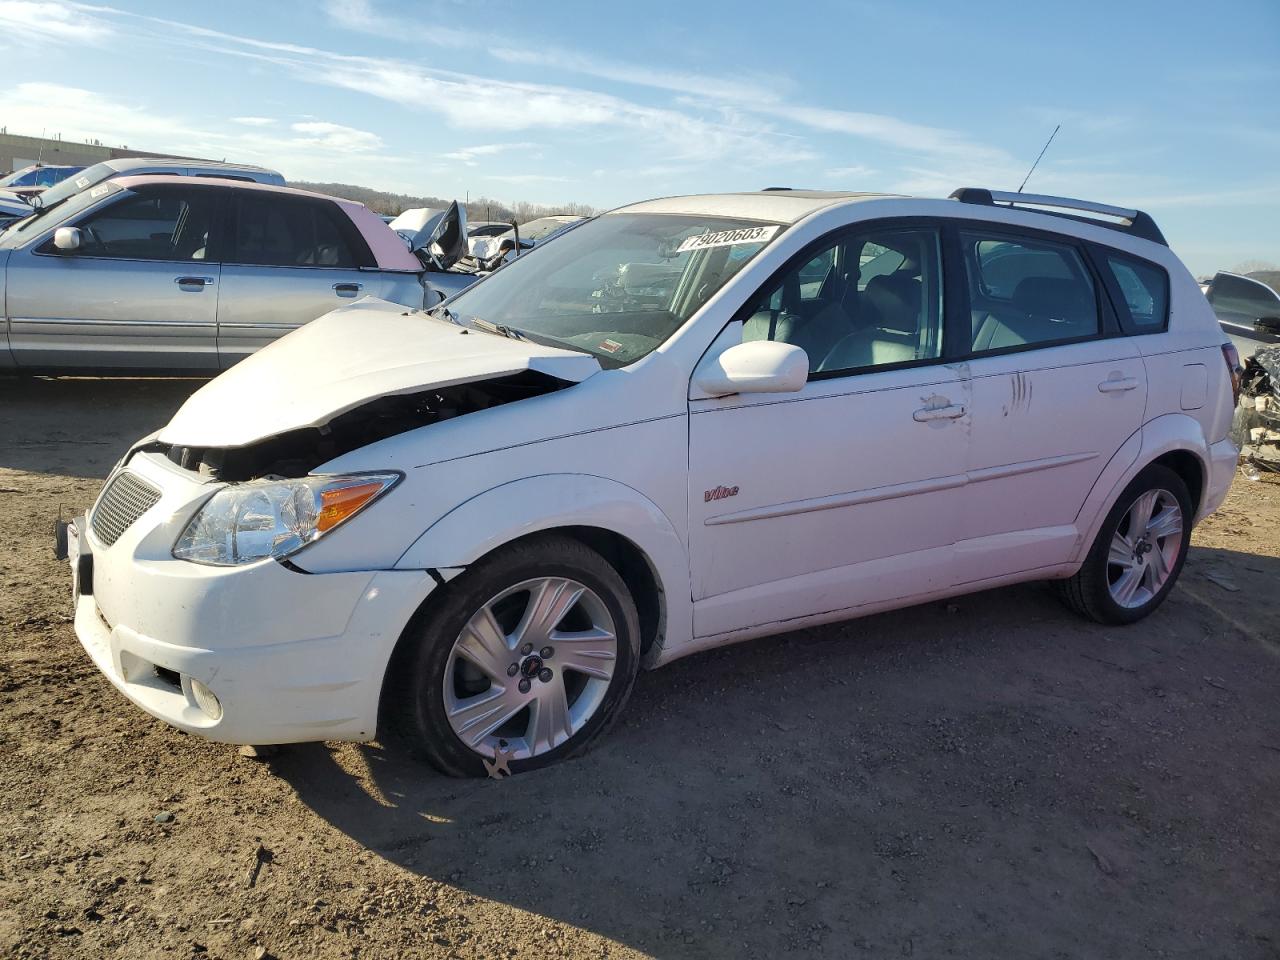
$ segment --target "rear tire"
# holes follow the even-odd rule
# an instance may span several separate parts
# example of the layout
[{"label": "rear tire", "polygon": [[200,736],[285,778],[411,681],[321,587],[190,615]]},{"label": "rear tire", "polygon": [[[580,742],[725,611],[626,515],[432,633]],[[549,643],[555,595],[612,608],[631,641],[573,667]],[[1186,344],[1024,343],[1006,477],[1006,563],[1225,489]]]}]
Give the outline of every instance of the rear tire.
[{"label": "rear tire", "polygon": [[1182,571],[1190,541],[1193,506],[1185,483],[1176,472],[1158,463],[1147,466],[1124,490],[1106,517],[1078,573],[1061,583],[1060,597],[1080,615],[1105,624],[1129,624],[1146,617],[1164,601]]},{"label": "rear tire", "polygon": [[489,771],[482,758],[493,760],[497,751],[511,755],[506,764],[512,774],[542,767],[582,752],[612,725],[633,688],[640,661],[640,628],[635,604],[619,573],[601,556],[574,538],[552,534],[510,545],[476,564],[448,584],[438,602],[430,603],[407,628],[389,682],[388,718],[413,751],[446,775],[461,777],[486,776]]}]

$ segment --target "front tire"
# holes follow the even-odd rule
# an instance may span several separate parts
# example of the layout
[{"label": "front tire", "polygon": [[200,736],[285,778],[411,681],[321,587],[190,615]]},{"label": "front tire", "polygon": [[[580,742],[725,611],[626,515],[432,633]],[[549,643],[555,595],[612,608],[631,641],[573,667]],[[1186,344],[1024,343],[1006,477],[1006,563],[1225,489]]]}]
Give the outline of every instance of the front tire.
[{"label": "front tire", "polygon": [[581,752],[610,727],[631,692],[639,668],[640,634],[636,605],[620,575],[604,558],[574,538],[549,534],[512,545],[479,562],[448,584],[440,602],[431,604],[408,627],[391,709],[396,725],[417,753],[442,772],[454,776],[484,776],[489,771],[481,759],[504,755],[511,774],[538,768]]},{"label": "front tire", "polygon": [[1079,572],[1063,583],[1062,596],[1071,608],[1083,616],[1106,624],[1129,624],[1146,617],[1164,601],[1179,576],[1189,547],[1193,506],[1185,483],[1177,473],[1161,464],[1152,464],[1139,473],[1112,506]]}]

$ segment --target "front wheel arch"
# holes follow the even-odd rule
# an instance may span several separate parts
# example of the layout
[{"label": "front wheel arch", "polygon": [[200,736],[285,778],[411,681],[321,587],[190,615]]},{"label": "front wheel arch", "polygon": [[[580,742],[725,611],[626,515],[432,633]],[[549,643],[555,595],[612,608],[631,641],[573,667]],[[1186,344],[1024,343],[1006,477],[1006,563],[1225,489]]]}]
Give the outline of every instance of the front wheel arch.
[{"label": "front wheel arch", "polygon": [[[570,537],[600,554],[620,576],[630,592],[639,614],[642,664],[660,648],[666,622],[667,608],[662,584],[651,560],[633,541],[611,530],[589,526],[551,527],[516,538],[491,549],[473,562],[478,563],[520,544],[556,535]],[[402,630],[388,660],[379,694],[378,729],[386,730],[389,705],[396,695],[396,679],[403,676],[406,655],[413,637],[448,595],[449,583],[444,583],[422,601]]]}]

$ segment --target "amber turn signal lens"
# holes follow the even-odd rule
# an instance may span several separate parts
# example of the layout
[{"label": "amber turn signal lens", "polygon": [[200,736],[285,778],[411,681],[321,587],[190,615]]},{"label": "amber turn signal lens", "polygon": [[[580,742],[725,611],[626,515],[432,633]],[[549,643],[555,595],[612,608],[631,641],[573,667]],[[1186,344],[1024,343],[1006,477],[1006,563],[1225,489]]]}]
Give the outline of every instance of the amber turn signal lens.
[{"label": "amber turn signal lens", "polygon": [[321,509],[316,521],[317,532],[326,532],[356,513],[385,488],[385,483],[374,481],[323,491],[321,495]]}]

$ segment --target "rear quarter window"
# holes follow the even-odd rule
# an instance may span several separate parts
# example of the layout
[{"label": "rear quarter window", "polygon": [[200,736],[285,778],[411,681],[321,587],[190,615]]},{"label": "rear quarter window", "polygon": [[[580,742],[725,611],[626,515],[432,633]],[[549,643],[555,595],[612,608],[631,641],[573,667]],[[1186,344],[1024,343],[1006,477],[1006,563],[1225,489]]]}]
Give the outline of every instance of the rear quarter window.
[{"label": "rear quarter window", "polygon": [[1168,321],[1169,281],[1167,273],[1156,265],[1110,252],[1105,255],[1106,263],[1122,295],[1125,315],[1120,318],[1131,333],[1146,333],[1161,332],[1167,329]]}]

